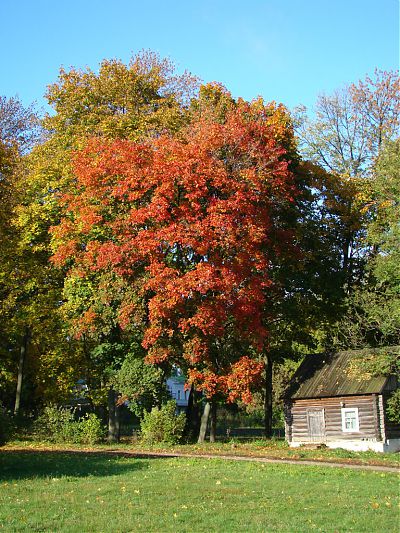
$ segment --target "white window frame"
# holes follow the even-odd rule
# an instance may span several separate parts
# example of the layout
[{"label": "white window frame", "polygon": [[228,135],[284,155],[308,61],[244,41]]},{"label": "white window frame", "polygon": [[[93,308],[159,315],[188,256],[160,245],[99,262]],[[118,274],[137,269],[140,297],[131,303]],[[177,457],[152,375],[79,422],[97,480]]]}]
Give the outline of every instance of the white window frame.
[{"label": "white window frame", "polygon": [[[359,411],[357,407],[343,407],[345,408],[341,408],[342,424],[342,431],[348,433],[360,432],[359,431]],[[356,427],[351,429],[347,429],[346,426],[346,417],[347,413],[349,413],[351,412],[355,413],[355,417]]]}]

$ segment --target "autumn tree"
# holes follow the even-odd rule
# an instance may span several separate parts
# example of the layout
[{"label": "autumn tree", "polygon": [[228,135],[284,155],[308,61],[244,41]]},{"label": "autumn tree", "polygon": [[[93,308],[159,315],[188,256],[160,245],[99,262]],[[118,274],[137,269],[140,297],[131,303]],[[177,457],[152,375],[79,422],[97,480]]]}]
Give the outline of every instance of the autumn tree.
[{"label": "autumn tree", "polygon": [[315,108],[315,120],[306,119],[304,114],[298,121],[297,133],[301,142],[302,152],[307,159],[325,169],[331,177],[321,174],[323,181],[314,185],[320,193],[321,211],[332,229],[331,235],[336,234],[337,243],[341,247],[344,287],[348,293],[352,287],[361,278],[365,255],[363,240],[369,215],[365,207],[369,204],[370,190],[370,180],[373,176],[373,168],[384,143],[398,136],[400,123],[400,90],[398,72],[385,72],[377,69],[372,77],[368,76],[363,80],[337,91],[331,95],[322,95],[318,98]]},{"label": "autumn tree", "polygon": [[166,131],[177,131],[185,120],[185,109],[196,88],[196,80],[190,74],[176,75],[174,65],[168,60],[159,58],[157,54],[144,51],[133,57],[127,66],[119,60],[103,60],[97,72],[72,68],[68,71],[61,69],[57,82],[49,86],[46,97],[54,112],[45,116],[42,123],[46,136],[46,141],[36,148],[29,158],[25,201],[19,212],[20,223],[24,229],[27,244],[49,250],[48,228],[58,220],[60,212],[57,200],[60,193],[73,187],[71,163],[71,153],[86,143],[87,139],[93,136],[110,139],[127,139],[136,140],[146,137],[157,136]]},{"label": "autumn tree", "polygon": [[[53,229],[56,263],[69,265],[68,279],[83,279],[92,272],[115,277],[113,284],[119,287],[118,323],[124,330],[144,324],[142,344],[147,351],[147,361],[161,366],[177,364],[187,369],[189,380],[211,400],[222,394],[230,401],[250,399],[252,386],[259,381],[264,365],[259,359],[268,347],[268,302],[273,289],[271,269],[277,258],[291,253],[293,235],[281,220],[281,215],[297,193],[282,143],[287,131],[280,107],[240,101],[234,109],[228,111],[223,122],[201,116],[176,138],[167,135],[141,142],[92,140],[75,158],[76,192],[64,195],[65,213],[60,225]],[[77,321],[84,332],[103,319],[92,305]]]},{"label": "autumn tree", "polygon": [[[73,191],[75,186],[71,163],[71,154],[85,143],[87,138],[93,136],[106,139],[118,138],[135,140],[156,137],[165,132],[176,132],[186,121],[187,110],[191,96],[195,93],[197,82],[190,74],[177,75],[171,61],[159,58],[155,53],[144,51],[133,57],[127,66],[119,60],[103,60],[97,73],[89,69],[81,70],[73,68],[69,70],[61,69],[58,80],[50,86],[46,96],[54,111],[43,119],[45,135],[44,142],[33,150],[26,159],[26,171],[22,198],[17,209],[17,223],[21,232],[23,246],[43,259],[41,271],[45,272],[53,294],[58,294],[52,307],[48,301],[47,310],[49,316],[59,316],[60,320],[68,320],[70,337],[74,332],[74,327],[69,320],[78,308],[82,308],[89,299],[96,300],[99,294],[96,290],[90,292],[99,280],[89,280],[79,288],[69,286],[74,303],[68,309],[58,304],[62,301],[63,271],[55,268],[48,260],[51,253],[49,237],[49,227],[58,221],[63,211],[57,199],[64,191]],[[111,311],[104,328],[80,341],[78,352],[85,354],[87,362],[85,375],[92,381],[95,400],[102,401],[99,386],[108,387],[106,378],[112,357],[108,347],[112,345],[125,346],[126,339],[120,339],[119,326],[115,327]],[[120,365],[120,357],[115,357],[115,363]],[[105,287],[107,279],[101,282]],[[92,349],[96,350],[95,355],[91,354]],[[102,365],[103,376],[99,370]],[[43,368],[51,368],[46,364]]]}]

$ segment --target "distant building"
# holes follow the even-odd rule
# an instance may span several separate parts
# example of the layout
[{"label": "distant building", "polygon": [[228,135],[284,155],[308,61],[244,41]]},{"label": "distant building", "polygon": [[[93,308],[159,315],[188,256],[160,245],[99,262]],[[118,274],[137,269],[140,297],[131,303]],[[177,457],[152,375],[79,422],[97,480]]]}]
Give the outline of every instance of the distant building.
[{"label": "distant building", "polygon": [[185,390],[185,386],[186,378],[178,368],[174,370],[174,374],[167,379],[166,384],[170,392],[171,396],[176,402],[178,411],[186,411],[188,404],[189,390]]},{"label": "distant building", "polygon": [[[333,448],[343,448],[358,451],[362,451],[370,449],[383,452],[400,450],[400,425],[389,421],[386,412],[387,401],[392,393],[399,387],[399,376],[381,376],[357,380],[349,371],[352,358],[361,355],[366,351],[344,351],[336,353],[312,354],[307,356],[297,371],[284,396],[285,414],[285,427],[286,439],[291,447],[313,443],[326,445]],[[399,350],[400,355],[400,347],[389,348]]]}]

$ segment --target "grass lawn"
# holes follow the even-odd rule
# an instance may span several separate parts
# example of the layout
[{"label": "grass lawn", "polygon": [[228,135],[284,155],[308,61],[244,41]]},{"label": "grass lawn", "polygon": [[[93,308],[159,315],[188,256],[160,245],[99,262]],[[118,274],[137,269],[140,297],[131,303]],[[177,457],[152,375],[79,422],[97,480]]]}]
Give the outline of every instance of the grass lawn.
[{"label": "grass lawn", "polygon": [[315,466],[267,464],[210,459],[172,458],[138,459],[97,454],[2,450],[0,454],[0,530],[8,532],[124,532],[222,532],[280,532],[296,533],[316,531],[329,532],[397,532],[399,527],[399,484],[397,474]]}]

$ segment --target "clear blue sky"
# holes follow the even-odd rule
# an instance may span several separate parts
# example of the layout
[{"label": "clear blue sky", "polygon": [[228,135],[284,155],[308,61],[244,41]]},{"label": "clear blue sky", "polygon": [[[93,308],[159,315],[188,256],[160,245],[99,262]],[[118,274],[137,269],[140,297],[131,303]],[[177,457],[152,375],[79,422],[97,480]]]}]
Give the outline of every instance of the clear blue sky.
[{"label": "clear blue sky", "polygon": [[127,62],[132,54],[144,48],[149,48],[174,61],[180,70],[189,70],[205,81],[220,81],[235,95],[250,99],[260,95],[266,99],[279,101],[291,107],[302,103],[311,107],[319,93],[328,93],[345,84],[362,78],[376,67],[389,70],[399,67],[399,0],[211,0],[193,1],[139,0],[0,0],[1,33],[0,80],[0,95],[12,96],[18,95],[25,105],[35,101],[41,106],[45,104],[44,95],[46,86],[56,80],[60,65],[96,69],[103,58],[118,58]]}]

